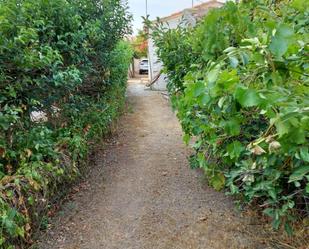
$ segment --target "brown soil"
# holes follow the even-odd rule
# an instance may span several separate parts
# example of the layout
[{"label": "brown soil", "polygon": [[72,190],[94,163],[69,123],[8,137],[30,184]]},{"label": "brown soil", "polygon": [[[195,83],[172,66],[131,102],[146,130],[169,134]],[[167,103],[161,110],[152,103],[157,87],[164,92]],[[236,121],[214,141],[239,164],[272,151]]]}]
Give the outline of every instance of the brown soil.
[{"label": "brown soil", "polygon": [[166,99],[158,92],[146,91],[138,79],[129,82],[128,98],[131,109],[120,121],[118,134],[105,148],[97,151],[92,171],[84,185],[88,186],[74,195],[72,201],[66,203],[63,208],[54,219],[46,234],[40,239],[39,248],[44,249],[235,249],[249,248],[247,249],[268,248],[256,241],[256,228],[247,217],[235,210],[233,202],[230,198],[207,187],[200,172],[189,169],[187,158],[189,150],[183,145],[181,128]]}]

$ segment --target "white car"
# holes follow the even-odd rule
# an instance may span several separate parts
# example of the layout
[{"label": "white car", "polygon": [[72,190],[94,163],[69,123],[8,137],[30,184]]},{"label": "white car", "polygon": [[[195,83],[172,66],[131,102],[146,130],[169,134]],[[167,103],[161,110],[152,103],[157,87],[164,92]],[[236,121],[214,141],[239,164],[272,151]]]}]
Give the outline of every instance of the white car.
[{"label": "white car", "polygon": [[139,73],[141,74],[145,73],[148,74],[149,68],[149,66],[148,59],[143,59],[140,61],[139,68]]}]

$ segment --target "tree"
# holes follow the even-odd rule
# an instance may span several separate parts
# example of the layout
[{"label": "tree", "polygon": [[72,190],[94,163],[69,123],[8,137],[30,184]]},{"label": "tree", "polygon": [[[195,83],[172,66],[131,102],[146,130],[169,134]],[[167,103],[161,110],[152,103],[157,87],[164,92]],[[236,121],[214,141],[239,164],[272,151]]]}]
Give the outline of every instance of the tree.
[{"label": "tree", "polygon": [[148,42],[147,35],[144,30],[139,30],[138,34],[137,36],[133,38],[132,44],[134,51],[134,57],[137,58],[147,57],[148,46]]}]

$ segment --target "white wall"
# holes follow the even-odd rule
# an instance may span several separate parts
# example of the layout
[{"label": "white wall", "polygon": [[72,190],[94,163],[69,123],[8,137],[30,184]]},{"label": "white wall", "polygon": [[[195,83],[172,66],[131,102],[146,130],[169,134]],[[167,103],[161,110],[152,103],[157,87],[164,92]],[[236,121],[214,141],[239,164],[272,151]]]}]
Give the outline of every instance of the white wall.
[{"label": "white wall", "polygon": [[[155,47],[153,39],[149,39],[148,41],[149,51],[149,56],[148,54],[149,60],[149,64],[150,68],[149,79],[150,81],[156,77],[161,71],[163,67],[163,63],[160,61],[156,52],[157,47]],[[160,78],[150,87],[154,90],[166,90],[167,81],[167,77],[165,74],[161,74]],[[166,22],[165,25],[171,29],[175,29],[180,23],[182,19],[182,17],[180,16]]]},{"label": "white wall", "polygon": [[[192,13],[191,9],[186,9],[188,10],[184,10],[182,15],[175,16],[174,18],[164,22],[166,27],[173,29],[178,28],[176,27],[180,25],[183,26],[195,26],[196,24],[195,14]],[[156,52],[156,48],[152,39],[148,39],[149,53],[149,68],[150,66],[149,75],[149,80],[151,81],[159,74],[163,67],[163,66],[162,62],[160,62]],[[153,84],[152,88],[158,90],[165,90],[166,88],[167,82],[166,75],[161,75],[161,76],[155,84]],[[222,2],[226,2],[224,1],[218,1],[216,2],[209,2],[209,3],[206,9],[200,11],[199,15],[203,16],[212,8],[218,7],[222,6]]]},{"label": "white wall", "polygon": [[[149,68],[150,66],[149,75],[149,80],[152,81],[152,79],[156,78],[159,73],[160,75],[161,69],[162,71],[163,65],[161,61],[160,61],[156,52],[156,48],[154,44],[153,39],[149,39],[148,43],[149,45]],[[151,86],[152,89],[159,90],[165,90],[166,88],[167,83],[165,79],[166,76],[162,74],[158,80]]]}]

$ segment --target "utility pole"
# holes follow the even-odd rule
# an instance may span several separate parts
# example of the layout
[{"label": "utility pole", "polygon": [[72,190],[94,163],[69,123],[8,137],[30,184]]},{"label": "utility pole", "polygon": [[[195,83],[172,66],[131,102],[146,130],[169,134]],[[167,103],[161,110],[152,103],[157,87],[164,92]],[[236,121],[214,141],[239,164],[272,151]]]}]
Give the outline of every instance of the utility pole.
[{"label": "utility pole", "polygon": [[[152,64],[151,64],[152,62],[150,57],[149,44],[150,44],[149,41],[150,38],[149,33],[150,32],[147,27],[147,36],[148,42],[147,51],[148,65],[149,69],[148,72],[148,76],[149,82],[151,82],[153,77],[152,74]],[[145,0],[146,4],[146,19],[148,22],[148,0]]]},{"label": "utility pole", "polygon": [[192,9],[194,6],[194,0],[192,0]]}]

